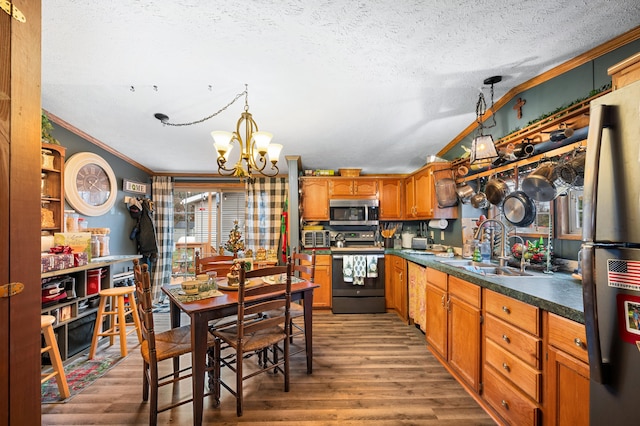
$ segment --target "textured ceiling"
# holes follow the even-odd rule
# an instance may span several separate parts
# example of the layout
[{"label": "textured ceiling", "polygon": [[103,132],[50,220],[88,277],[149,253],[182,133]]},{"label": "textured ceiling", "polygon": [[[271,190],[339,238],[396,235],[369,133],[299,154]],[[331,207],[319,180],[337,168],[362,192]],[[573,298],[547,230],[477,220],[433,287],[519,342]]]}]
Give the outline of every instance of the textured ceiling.
[{"label": "textured ceiling", "polygon": [[304,168],[362,167],[364,173],[408,173],[424,165],[426,155],[437,153],[475,119],[475,103],[484,78],[501,74],[504,80],[494,88],[496,101],[510,89],[639,25],[640,3],[636,0],[549,0],[527,1],[501,0],[353,0],[199,0],[169,2],[158,0],[91,2],[84,0],[45,0],[43,5],[42,66],[42,108],[155,172],[213,173],[216,169],[210,130],[233,130],[243,108],[242,99],[208,121],[188,127],[163,126],[152,116],[159,111],[168,115],[173,122],[190,122],[210,115],[226,105],[249,84],[249,107],[261,130],[273,132],[275,141],[284,145],[283,155],[301,155]]}]

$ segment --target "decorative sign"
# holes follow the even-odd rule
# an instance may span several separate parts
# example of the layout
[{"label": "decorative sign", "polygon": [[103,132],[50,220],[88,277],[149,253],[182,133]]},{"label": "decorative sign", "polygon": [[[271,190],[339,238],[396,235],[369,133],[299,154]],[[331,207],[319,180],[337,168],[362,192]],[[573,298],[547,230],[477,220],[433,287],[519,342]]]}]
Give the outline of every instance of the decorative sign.
[{"label": "decorative sign", "polygon": [[129,192],[131,193],[146,194],[147,192],[147,184],[133,181],[127,179],[123,179],[123,191]]}]

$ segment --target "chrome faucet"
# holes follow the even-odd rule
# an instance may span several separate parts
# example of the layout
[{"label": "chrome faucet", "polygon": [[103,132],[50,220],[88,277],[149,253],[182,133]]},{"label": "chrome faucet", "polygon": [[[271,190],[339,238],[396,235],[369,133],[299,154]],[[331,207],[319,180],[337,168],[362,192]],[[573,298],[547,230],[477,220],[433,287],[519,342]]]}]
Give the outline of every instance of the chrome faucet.
[{"label": "chrome faucet", "polygon": [[479,226],[476,231],[474,236],[474,240],[478,240],[478,238],[483,229],[485,224],[490,223],[494,223],[500,225],[501,231],[501,238],[500,240],[501,250],[499,258],[499,264],[500,268],[505,268],[508,258],[506,255],[505,247],[506,243],[506,229],[504,224],[500,221],[496,219],[485,219]]},{"label": "chrome faucet", "polygon": [[512,235],[507,237],[507,240],[511,238],[516,238],[520,239],[522,246],[522,250],[520,262],[520,270],[522,274],[523,272],[524,274],[526,265],[530,263],[529,260],[525,260],[525,254],[527,247],[527,245],[525,241],[521,236],[517,235]]}]

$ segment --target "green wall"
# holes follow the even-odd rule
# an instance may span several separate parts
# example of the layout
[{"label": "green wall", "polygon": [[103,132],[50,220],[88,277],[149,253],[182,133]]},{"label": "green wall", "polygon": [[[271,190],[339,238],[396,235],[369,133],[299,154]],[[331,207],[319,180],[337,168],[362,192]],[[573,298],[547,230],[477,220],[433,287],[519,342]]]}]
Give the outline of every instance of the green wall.
[{"label": "green wall", "polygon": [[[100,216],[79,216],[88,221],[88,226],[92,228],[97,227],[110,227],[110,251],[111,255],[137,254],[136,243],[128,238],[136,224],[135,220],[131,218],[124,200],[125,196],[141,196],[134,194],[126,193],[122,190],[124,178],[143,183],[151,183],[150,176],[144,171],[131,165],[123,160],[88,141],[61,127],[54,124],[53,136],[66,148],[66,159],[78,152],[91,152],[99,155],[105,159],[111,166],[117,179],[118,193],[115,205],[107,214]],[[69,204],[65,202],[65,210],[72,210]],[[150,197],[150,193],[146,196]]]}]

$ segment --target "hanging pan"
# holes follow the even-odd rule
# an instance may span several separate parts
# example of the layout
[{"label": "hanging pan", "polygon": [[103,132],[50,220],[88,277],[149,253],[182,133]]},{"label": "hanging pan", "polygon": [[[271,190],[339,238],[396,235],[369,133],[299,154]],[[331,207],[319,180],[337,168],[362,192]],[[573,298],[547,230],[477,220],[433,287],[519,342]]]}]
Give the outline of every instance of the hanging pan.
[{"label": "hanging pan", "polygon": [[450,173],[452,177],[442,178],[436,181],[435,185],[436,197],[439,208],[443,208],[450,207],[457,205],[458,201],[458,196],[456,190],[456,184],[451,171]]},{"label": "hanging pan", "polygon": [[529,174],[522,182],[522,190],[530,197],[537,201],[550,201],[554,199],[556,195],[556,188],[554,182],[556,179],[556,164],[550,161],[545,162],[540,164],[538,168]]},{"label": "hanging pan", "polygon": [[537,213],[535,204],[531,198],[523,191],[515,191],[506,196],[502,206],[505,217],[510,223],[518,227],[526,227],[530,225],[534,222]]},{"label": "hanging pan", "polygon": [[465,182],[461,182],[456,186],[456,190],[459,200],[464,204],[469,203],[470,199],[475,195],[475,191],[472,186]]},{"label": "hanging pan", "polygon": [[509,188],[507,184],[501,179],[496,177],[490,179],[487,183],[485,187],[485,191],[486,197],[489,202],[494,205],[500,205],[506,196],[509,192]]},{"label": "hanging pan", "polygon": [[470,198],[470,202],[473,207],[477,209],[484,209],[488,208],[490,204],[489,203],[486,197],[486,194],[483,192],[481,190],[480,180],[478,178],[478,185],[477,183],[478,191],[478,192]]}]

